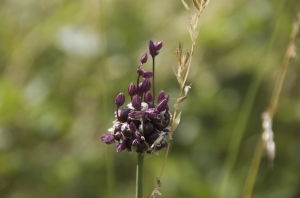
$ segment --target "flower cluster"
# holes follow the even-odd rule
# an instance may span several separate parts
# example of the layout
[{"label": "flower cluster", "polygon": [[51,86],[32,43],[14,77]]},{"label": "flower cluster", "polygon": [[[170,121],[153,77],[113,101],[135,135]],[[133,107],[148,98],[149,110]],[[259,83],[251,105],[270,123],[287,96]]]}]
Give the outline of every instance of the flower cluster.
[{"label": "flower cluster", "polygon": [[[162,47],[162,41],[155,43],[150,39],[148,47],[153,62],[152,67],[152,72],[142,68],[142,65],[147,62],[148,56],[146,52],[140,59],[141,64],[138,67],[136,71],[138,75],[136,86],[134,83],[130,83],[128,87],[128,92],[131,102],[121,109],[119,108],[125,103],[125,98],[124,93],[119,93],[115,99],[115,103],[117,108],[115,114],[117,119],[113,122],[113,126],[109,129],[108,128],[109,134],[102,134],[101,139],[107,144],[111,144],[117,142],[116,151],[121,152],[122,150],[135,151],[138,153],[152,153],[165,147],[167,147],[167,142],[165,137],[170,131],[169,123],[171,119],[171,115],[169,112],[169,105],[168,107],[169,96],[165,94],[163,90],[160,91],[157,98],[157,104],[154,100],[155,96],[154,77],[155,58],[159,53],[159,51]],[[152,77],[152,83],[149,81]],[[151,92],[151,84],[152,86],[152,95]]]}]

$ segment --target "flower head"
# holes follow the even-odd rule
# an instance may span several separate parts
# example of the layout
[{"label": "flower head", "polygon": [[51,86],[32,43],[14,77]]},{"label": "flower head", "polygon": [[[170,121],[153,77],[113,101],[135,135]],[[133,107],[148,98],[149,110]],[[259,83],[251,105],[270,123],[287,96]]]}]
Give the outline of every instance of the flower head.
[{"label": "flower head", "polygon": [[[154,68],[153,71],[144,70],[141,66],[147,62],[148,56],[146,52],[145,54],[141,56],[140,61],[141,65],[136,70],[137,74],[137,82],[135,85],[132,81],[128,87],[128,94],[132,100],[124,107],[120,107],[124,105],[125,99],[124,93],[119,93],[115,99],[115,103],[117,108],[115,112],[117,119],[113,122],[113,126],[109,130],[109,134],[103,134],[101,137],[102,141],[107,144],[111,144],[117,142],[116,151],[120,152],[124,150],[133,151],[140,153],[148,153],[150,154],[163,148],[167,145],[166,137],[170,131],[169,126],[171,116],[168,110],[168,106],[169,96],[165,94],[163,90],[158,93],[158,101],[156,104],[154,101],[155,92],[153,79],[154,77]],[[148,45],[149,53],[153,58],[159,54],[159,51],[162,47],[162,41],[155,43],[151,40],[150,40]]]}]

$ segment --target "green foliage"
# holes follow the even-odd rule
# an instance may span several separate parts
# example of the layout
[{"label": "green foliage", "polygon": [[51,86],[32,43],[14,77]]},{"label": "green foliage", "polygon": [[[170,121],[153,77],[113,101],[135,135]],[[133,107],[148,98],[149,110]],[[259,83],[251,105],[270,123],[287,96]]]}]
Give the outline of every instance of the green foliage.
[{"label": "green foliage", "polygon": [[[173,104],[179,89],[173,70],[176,66],[174,51],[180,40],[184,43],[184,51],[191,45],[187,29],[187,13],[180,1],[83,1],[59,0],[53,1],[17,0],[0,2],[0,183],[0,194],[2,198],[64,197],[134,197],[136,155],[126,152],[116,154],[112,145],[105,145],[100,139],[101,134],[106,133],[114,117],[114,98],[120,92],[126,92],[129,83],[136,80],[134,72],[139,63],[140,56],[146,52],[148,39],[163,40],[164,46],[157,61],[156,90],[164,89]],[[281,9],[278,5],[281,1],[261,0],[248,1],[229,0],[225,1],[211,1],[199,21],[200,28],[198,41],[195,50],[188,83],[194,82],[187,98],[181,106],[182,114],[181,122],[173,137],[173,143],[162,180],[163,184],[160,191],[164,197],[218,197],[230,140],[236,127],[243,101],[247,100],[247,90],[260,71],[262,76],[250,113],[242,137],[227,187],[225,197],[240,197],[256,144],[261,135],[261,114],[267,106],[284,56],[293,20],[299,7],[298,1],[287,1]],[[253,197],[276,198],[300,196],[300,166],[299,149],[300,132],[299,58],[291,61],[284,84],[273,128],[275,134],[276,156],[273,169],[269,168],[267,159],[263,158],[254,188]],[[149,197],[155,186],[155,178],[159,175],[164,155],[163,150],[159,156],[146,156],[144,163],[144,196]],[[268,46],[277,25],[278,31],[269,50]],[[300,38],[295,44],[300,47]],[[150,64],[145,64],[146,69],[150,69]]]}]

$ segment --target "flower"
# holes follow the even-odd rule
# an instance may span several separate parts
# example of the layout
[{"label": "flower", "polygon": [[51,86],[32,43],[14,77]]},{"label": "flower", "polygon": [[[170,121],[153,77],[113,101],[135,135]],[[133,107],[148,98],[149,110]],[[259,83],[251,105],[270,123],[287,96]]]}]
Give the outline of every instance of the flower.
[{"label": "flower", "polygon": [[[140,57],[141,65],[136,69],[137,75],[138,73],[136,84],[132,82],[129,85],[127,90],[131,100],[127,105],[122,108],[120,107],[124,105],[125,100],[125,96],[123,92],[119,93],[115,99],[115,103],[117,108],[115,112],[116,119],[113,123],[113,126],[108,130],[110,134],[103,134],[101,137],[102,141],[107,144],[111,144],[117,142],[116,151],[120,152],[124,150],[140,153],[147,153],[151,154],[166,147],[167,143],[166,136],[169,134],[170,130],[169,124],[171,119],[171,115],[168,110],[169,110],[168,106],[169,96],[165,94],[163,90],[160,91],[158,95],[158,102],[156,105],[153,99],[154,93],[154,84],[151,84],[150,80],[154,75],[153,71],[143,70],[142,65],[146,63],[148,58],[146,53]],[[155,43],[150,39],[148,46],[149,52],[153,59],[159,54],[159,51],[162,47],[162,41]]]}]

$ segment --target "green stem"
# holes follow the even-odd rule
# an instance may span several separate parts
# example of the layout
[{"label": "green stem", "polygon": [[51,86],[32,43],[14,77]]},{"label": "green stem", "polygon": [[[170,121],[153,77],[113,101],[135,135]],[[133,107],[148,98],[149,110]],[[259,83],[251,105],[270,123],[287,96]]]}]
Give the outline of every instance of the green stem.
[{"label": "green stem", "polygon": [[142,198],[143,196],[143,171],[144,159],[144,155],[142,154],[137,154],[137,161],[136,178],[136,198]]}]

